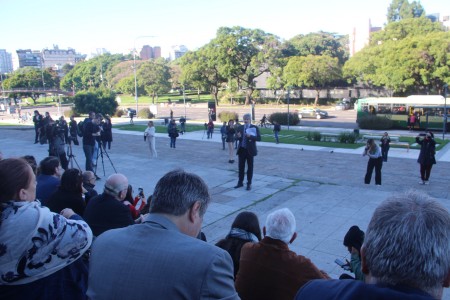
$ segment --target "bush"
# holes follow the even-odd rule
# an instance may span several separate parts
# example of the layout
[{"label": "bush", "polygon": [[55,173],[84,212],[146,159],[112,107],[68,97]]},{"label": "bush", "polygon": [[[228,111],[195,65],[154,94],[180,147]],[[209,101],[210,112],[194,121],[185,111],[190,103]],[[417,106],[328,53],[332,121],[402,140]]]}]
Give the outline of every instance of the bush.
[{"label": "bush", "polygon": [[126,113],[122,110],[124,109],[117,109],[113,116],[121,118],[119,117],[121,117]]},{"label": "bush", "polygon": [[73,110],[78,113],[82,114],[86,114],[92,111],[103,114],[103,115],[107,114],[111,115],[117,110],[118,104],[115,99],[116,98],[115,93],[109,90],[105,89],[91,89],[87,91],[83,91],[79,92],[73,97],[75,106]]},{"label": "bush", "polygon": [[[281,125],[288,125],[288,113],[280,112],[270,114],[268,118],[269,122],[273,124],[274,121],[278,122]],[[289,116],[289,125],[297,125],[300,123],[300,119],[298,118],[298,114],[294,113],[290,113]]]},{"label": "bush", "polygon": [[138,113],[138,117],[141,118],[146,119],[150,119],[154,118],[154,114],[151,112],[149,108],[142,108],[144,109],[140,109]]},{"label": "bush", "polygon": [[384,117],[380,117],[372,115],[368,115],[363,117],[358,120],[359,127],[362,129],[380,130],[384,130],[391,129],[393,126],[393,121],[390,119]]},{"label": "bush", "polygon": [[312,131],[308,132],[307,136],[307,140],[312,141],[321,141],[322,135],[321,136],[320,132],[315,131],[311,132]]},{"label": "bush", "polygon": [[338,139],[339,143],[343,143],[346,144],[346,143],[350,144],[354,144],[356,142],[357,138],[356,134],[352,133],[349,133],[343,132],[339,134]]},{"label": "bush", "polygon": [[218,118],[223,122],[228,122],[230,120],[238,120],[239,118],[239,114],[235,112],[227,111],[223,111],[219,113]]}]

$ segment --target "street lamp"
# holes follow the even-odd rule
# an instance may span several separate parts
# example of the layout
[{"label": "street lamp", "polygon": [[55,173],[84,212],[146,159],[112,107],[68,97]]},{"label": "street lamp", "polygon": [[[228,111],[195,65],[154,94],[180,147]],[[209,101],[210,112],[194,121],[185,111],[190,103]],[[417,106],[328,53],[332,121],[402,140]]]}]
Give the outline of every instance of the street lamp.
[{"label": "street lamp", "polygon": [[136,111],[137,114],[138,112],[138,100],[137,83],[136,64],[136,40],[142,38],[153,38],[156,36],[139,36],[134,39],[133,56],[133,63],[134,75],[135,93]]},{"label": "street lamp", "polygon": [[445,139],[445,135],[447,126],[447,109],[446,100],[448,89],[448,84],[444,84],[443,89],[445,90],[443,91],[444,97],[444,109],[443,126],[443,140]]}]

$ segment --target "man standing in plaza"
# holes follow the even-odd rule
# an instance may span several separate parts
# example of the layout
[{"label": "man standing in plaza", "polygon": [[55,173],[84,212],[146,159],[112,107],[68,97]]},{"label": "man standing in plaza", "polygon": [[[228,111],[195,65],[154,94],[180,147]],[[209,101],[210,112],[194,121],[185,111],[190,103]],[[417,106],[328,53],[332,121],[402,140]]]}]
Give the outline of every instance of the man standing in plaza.
[{"label": "man standing in plaza", "polygon": [[260,133],[258,127],[251,124],[251,115],[246,113],[243,117],[244,124],[238,127],[237,131],[236,136],[239,141],[238,151],[237,152],[239,159],[239,179],[237,185],[233,188],[238,188],[243,187],[243,183],[245,171],[245,164],[247,164],[247,185],[246,189],[251,191],[251,188],[253,173],[254,158],[257,154],[257,150],[256,141],[261,141]]},{"label": "man standing in plaza", "polygon": [[207,185],[197,175],[180,170],[174,170],[163,176],[157,183],[153,193],[149,215],[145,217],[143,224],[108,231],[97,237],[92,249],[90,260],[89,287],[87,295],[91,299],[239,299],[234,287],[233,265],[230,255],[220,248],[196,238],[200,231],[207,207],[211,200]]}]

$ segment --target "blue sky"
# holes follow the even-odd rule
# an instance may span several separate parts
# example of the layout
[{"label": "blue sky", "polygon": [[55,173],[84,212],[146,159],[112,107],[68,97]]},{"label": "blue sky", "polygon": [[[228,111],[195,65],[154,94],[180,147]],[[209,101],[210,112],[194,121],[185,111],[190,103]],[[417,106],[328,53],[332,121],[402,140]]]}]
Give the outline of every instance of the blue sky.
[{"label": "blue sky", "polygon": [[[0,19],[2,23],[0,38],[0,49],[5,49],[15,55],[15,49],[24,49],[41,50],[45,48],[52,48],[55,43],[62,49],[73,48],[84,54],[89,54],[97,48],[105,48],[112,53],[128,53],[136,42],[136,47],[140,48],[145,44],[162,46],[163,56],[169,45],[185,45],[190,49],[195,49],[209,42],[216,34],[218,28],[224,26],[242,26],[248,28],[258,28],[287,40],[298,34],[305,34],[321,30],[343,34],[349,34],[353,27],[362,24],[367,24],[370,17],[373,26],[382,26],[386,21],[386,13],[391,0],[325,0],[321,1],[307,0],[168,0],[129,0],[125,1],[109,0],[0,0]],[[421,2],[427,13],[449,14],[448,0],[429,0]],[[157,36],[152,38],[140,36]]]}]

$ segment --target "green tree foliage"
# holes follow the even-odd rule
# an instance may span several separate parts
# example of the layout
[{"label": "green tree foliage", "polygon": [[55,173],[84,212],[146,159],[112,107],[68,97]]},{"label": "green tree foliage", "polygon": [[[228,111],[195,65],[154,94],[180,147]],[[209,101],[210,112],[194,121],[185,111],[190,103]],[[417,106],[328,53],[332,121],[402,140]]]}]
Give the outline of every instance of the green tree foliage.
[{"label": "green tree foliage", "polygon": [[226,78],[236,78],[241,88],[246,89],[246,104],[249,104],[252,99],[252,95],[256,84],[255,79],[268,70],[274,59],[280,55],[280,43],[277,37],[258,29],[248,29],[241,27],[235,27],[231,28],[223,27],[218,29],[216,38],[210,42],[211,46],[219,52],[219,72]]},{"label": "green tree foliage", "polygon": [[[450,81],[450,33],[441,31],[433,24],[423,18],[403,20],[387,26],[384,33],[380,33],[376,38],[382,37],[379,43],[373,43],[359,52],[346,63],[343,70],[345,76],[369,85],[389,88],[397,95],[409,94],[437,93],[441,92],[443,84]],[[393,36],[397,38],[388,38]]]},{"label": "green tree foliage", "polygon": [[425,10],[419,2],[415,1],[411,3],[407,0],[393,0],[388,8],[387,15],[388,22],[394,22],[410,18],[416,18],[420,17],[425,16]]},{"label": "green tree foliage", "polygon": [[119,62],[124,60],[124,56],[121,54],[104,54],[83,62],[76,64],[74,68],[68,73],[64,77],[61,81],[61,88],[65,90],[70,90],[75,89],[75,91],[82,90],[86,90],[90,88],[97,88],[102,87],[113,88],[109,80],[108,74],[113,66]]},{"label": "green tree foliage", "polygon": [[31,67],[24,67],[26,68],[21,68],[12,73],[4,82],[4,89],[25,88],[30,90],[35,89],[41,89],[31,92],[16,93],[12,93],[8,96],[13,99],[17,105],[17,100],[19,96],[26,97],[31,97],[35,104],[40,94],[42,94],[45,86],[45,90],[53,89],[59,85],[59,79],[58,75],[54,71],[50,69],[46,69],[42,70]]},{"label": "green tree foliage", "polygon": [[73,98],[75,107],[74,106],[74,111],[79,114],[86,114],[92,111],[99,113],[113,115],[118,107],[118,102],[114,99],[116,98],[116,94],[110,90],[104,88],[100,89],[91,89],[88,91],[82,91],[77,93]]},{"label": "green tree foliage", "polygon": [[[123,79],[128,77],[132,77],[134,81],[134,64],[133,60],[125,60],[127,61],[123,61],[119,62],[111,67],[110,71],[105,75],[108,81],[113,88],[113,89],[117,89],[117,84]],[[142,62],[138,60],[135,64],[139,66]],[[131,91],[131,90],[127,93],[133,94],[135,90]]]},{"label": "green tree foliage", "polygon": [[170,72],[170,68],[167,62],[162,58],[158,58],[160,59],[150,60],[145,62],[139,67],[137,75],[137,79],[139,87],[143,87],[147,95],[152,96],[152,103],[154,103],[154,98],[159,96],[158,94],[170,91],[171,85],[170,80],[171,76]]},{"label": "green tree foliage", "polygon": [[180,60],[181,71],[180,82],[184,85],[190,85],[198,89],[207,89],[215,99],[216,105],[218,105],[218,94],[221,87],[226,81],[226,78],[223,74],[221,63],[219,59],[221,54],[218,47],[212,42],[194,52],[187,52]]},{"label": "green tree foliage", "polygon": [[340,64],[344,64],[349,57],[348,42],[348,38],[347,38],[330,33],[320,31],[316,33],[311,33],[304,35],[301,34],[294,37],[287,42],[287,43],[291,48],[290,54],[294,54],[290,56],[298,56],[317,55],[315,56],[325,55],[338,58]]},{"label": "green tree foliage", "polygon": [[337,58],[335,58],[325,55],[318,56],[312,55],[299,57],[299,56],[290,58],[284,70],[283,76],[287,85],[299,87],[308,87],[316,90],[315,104],[313,105],[317,106],[320,90],[326,88],[334,82],[342,78],[340,65]]}]

